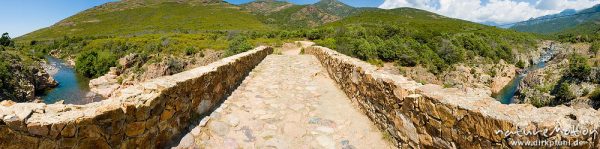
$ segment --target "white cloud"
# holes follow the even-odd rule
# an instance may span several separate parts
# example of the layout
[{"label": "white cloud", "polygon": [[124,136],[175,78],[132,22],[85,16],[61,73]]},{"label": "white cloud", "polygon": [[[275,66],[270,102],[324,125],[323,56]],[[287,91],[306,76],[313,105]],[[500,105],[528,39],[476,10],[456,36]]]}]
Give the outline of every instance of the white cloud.
[{"label": "white cloud", "polygon": [[574,9],[578,10],[588,8],[600,3],[600,0],[529,0],[529,2],[525,1],[505,0],[490,0],[485,4],[480,0],[386,0],[383,4],[378,7],[388,9],[403,7],[411,7],[425,10],[451,17],[477,22],[493,22],[501,24],[522,21],[535,17],[551,14],[559,13],[566,9]]}]

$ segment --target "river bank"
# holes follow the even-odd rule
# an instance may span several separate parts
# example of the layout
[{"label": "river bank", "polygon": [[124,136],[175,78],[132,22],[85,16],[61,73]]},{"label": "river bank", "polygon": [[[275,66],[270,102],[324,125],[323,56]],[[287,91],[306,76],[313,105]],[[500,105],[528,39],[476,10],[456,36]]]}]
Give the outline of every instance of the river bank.
[{"label": "river bank", "polygon": [[514,78],[501,90],[494,97],[502,103],[505,104],[511,104],[517,102],[519,102],[516,96],[519,91],[519,87],[523,80],[528,74],[529,72],[544,68],[545,67],[547,62],[551,60],[556,54],[557,52],[554,43],[550,43],[549,47],[545,48],[544,52],[540,58],[538,60],[528,67],[524,69],[518,70],[519,74]]},{"label": "river bank", "polygon": [[70,65],[66,62],[60,59],[47,55],[45,57],[47,61],[47,65],[44,67],[58,83],[58,86],[45,92],[40,96],[44,103],[51,103],[62,102],[66,104],[84,104],[102,100],[103,98],[94,93],[90,92],[90,89],[88,85],[90,79],[76,73],[75,69]]}]

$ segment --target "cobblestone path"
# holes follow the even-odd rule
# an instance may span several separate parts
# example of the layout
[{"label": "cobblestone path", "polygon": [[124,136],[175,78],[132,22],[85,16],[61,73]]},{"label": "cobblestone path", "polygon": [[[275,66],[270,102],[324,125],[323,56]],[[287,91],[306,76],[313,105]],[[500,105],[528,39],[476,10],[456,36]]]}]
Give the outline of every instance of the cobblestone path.
[{"label": "cobblestone path", "polygon": [[393,148],[392,145],[367,117],[358,110],[328,76],[317,59],[311,55],[270,55],[261,62],[223,104],[209,116],[205,118],[182,139],[177,148],[213,148],[217,149],[228,148],[298,148],[303,149],[316,148],[337,149],[341,148],[348,149],[356,148],[375,149]]}]

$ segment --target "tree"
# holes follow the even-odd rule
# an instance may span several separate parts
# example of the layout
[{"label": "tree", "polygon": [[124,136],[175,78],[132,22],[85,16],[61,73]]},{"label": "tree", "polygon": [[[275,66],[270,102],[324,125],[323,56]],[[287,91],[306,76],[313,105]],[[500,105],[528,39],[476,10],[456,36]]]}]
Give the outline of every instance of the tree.
[{"label": "tree", "polygon": [[523,69],[525,67],[525,63],[521,60],[519,60],[516,64],[517,67]]},{"label": "tree", "polygon": [[97,77],[103,75],[109,71],[110,67],[112,67],[116,66],[116,57],[109,52],[86,51],[79,54],[76,59],[76,65],[75,67],[77,72],[87,77]]},{"label": "tree", "polygon": [[600,49],[600,41],[595,41],[597,42],[593,42],[590,47],[589,49],[589,53],[590,52],[593,54],[597,54],[597,53]]},{"label": "tree", "polygon": [[565,103],[570,101],[576,98],[576,97],[573,92],[571,92],[570,88],[568,83],[564,82],[557,87],[559,87],[555,95],[555,102],[560,103]]},{"label": "tree", "polygon": [[588,63],[587,65],[587,58],[578,54],[573,54],[569,59],[569,66],[567,76],[568,77],[571,79],[582,81],[587,79],[591,73],[591,65],[590,67]]},{"label": "tree", "polygon": [[12,45],[12,41],[8,33],[3,33],[1,37],[0,38],[0,45],[3,46],[10,46]]}]

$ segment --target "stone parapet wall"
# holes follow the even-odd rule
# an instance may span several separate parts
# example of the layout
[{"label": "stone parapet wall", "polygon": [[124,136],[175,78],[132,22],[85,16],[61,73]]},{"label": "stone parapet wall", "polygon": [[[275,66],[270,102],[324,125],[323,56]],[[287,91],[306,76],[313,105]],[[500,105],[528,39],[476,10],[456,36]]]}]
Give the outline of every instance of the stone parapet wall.
[{"label": "stone parapet wall", "polygon": [[[360,60],[346,56],[330,49],[323,47],[314,46],[305,49],[305,53],[315,55],[327,70],[331,77],[348,96],[356,106],[366,114],[382,130],[388,133],[398,148],[522,148],[527,146],[511,144],[511,141],[548,141],[557,140],[575,145],[576,141],[587,141],[578,148],[599,148],[598,130],[600,123],[600,113],[593,109],[575,109],[565,106],[537,108],[530,105],[518,104],[504,105],[490,97],[472,94],[468,91],[451,88],[446,88],[436,85],[424,85],[410,80],[402,76],[394,75],[378,70],[373,66]],[[535,135],[524,134],[528,132],[539,132]],[[529,147],[544,147],[551,148],[547,145]],[[504,133],[510,131],[516,133]]]},{"label": "stone parapet wall", "polygon": [[232,91],[236,88],[246,75],[268,55],[272,53],[273,49],[269,47],[259,47],[253,50],[220,60],[214,63],[177,74],[151,80],[119,91],[115,97],[103,101],[82,105],[45,104],[41,103],[20,103],[2,102],[0,106],[0,148],[162,148],[166,146],[192,123],[191,121],[208,114],[214,108]]}]

